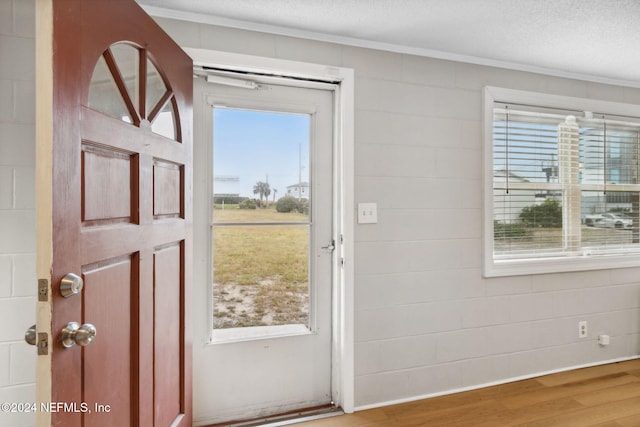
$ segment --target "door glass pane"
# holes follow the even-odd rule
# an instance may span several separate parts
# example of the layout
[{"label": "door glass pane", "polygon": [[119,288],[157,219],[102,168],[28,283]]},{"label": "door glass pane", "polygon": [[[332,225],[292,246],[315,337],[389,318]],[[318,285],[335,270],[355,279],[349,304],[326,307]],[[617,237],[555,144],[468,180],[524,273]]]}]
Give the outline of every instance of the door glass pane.
[{"label": "door glass pane", "polygon": [[154,133],[161,135],[174,140],[178,140],[176,132],[177,127],[173,108],[173,104],[170,99],[156,116],[151,124],[151,128]]},{"label": "door glass pane", "polygon": [[219,329],[256,326],[301,325],[309,327],[310,263],[310,249],[311,224],[309,211],[310,195],[309,164],[310,116],[305,114],[276,113],[261,111],[214,108],[213,255],[214,299],[214,328]]},{"label": "door glass pane", "polygon": [[88,107],[124,121],[128,123],[132,123],[132,119],[123,99],[110,71],[109,70],[103,57],[101,56],[96,65],[93,72],[90,85]]},{"label": "door glass pane", "polygon": [[139,63],[140,51],[136,48],[123,43],[119,43],[111,46],[110,49],[119,70],[123,78],[128,91],[129,96],[136,109],[139,109],[139,103],[140,67]]},{"label": "door glass pane", "polygon": [[157,69],[151,61],[147,59],[147,75],[146,98],[146,106],[147,114],[151,113],[156,105],[167,91],[166,86]]}]

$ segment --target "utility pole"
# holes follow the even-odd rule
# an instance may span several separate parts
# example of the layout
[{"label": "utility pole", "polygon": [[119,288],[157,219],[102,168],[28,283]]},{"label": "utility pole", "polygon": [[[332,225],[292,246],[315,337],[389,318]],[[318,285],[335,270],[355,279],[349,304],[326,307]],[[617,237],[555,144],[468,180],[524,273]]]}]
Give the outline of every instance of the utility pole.
[{"label": "utility pole", "polygon": [[298,199],[301,200],[301,192],[302,190],[301,185],[302,165],[301,143],[299,143],[299,173],[298,186]]}]

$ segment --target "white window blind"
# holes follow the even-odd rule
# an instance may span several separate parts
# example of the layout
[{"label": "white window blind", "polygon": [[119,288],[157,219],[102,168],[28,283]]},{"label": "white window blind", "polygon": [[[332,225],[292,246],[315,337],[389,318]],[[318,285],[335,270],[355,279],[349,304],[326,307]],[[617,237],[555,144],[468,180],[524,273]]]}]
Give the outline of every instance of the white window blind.
[{"label": "white window blind", "polygon": [[[553,224],[554,218],[542,215],[547,206],[552,210],[561,211],[562,199],[562,188],[559,184],[558,173],[558,163],[559,159],[557,126],[559,121],[559,117],[547,114],[530,113],[505,106],[494,110],[493,132],[494,138],[494,161],[493,168],[494,190],[493,196],[494,214],[494,250],[496,255],[502,256],[557,252],[562,249],[561,228],[561,217],[554,217],[560,223]],[[532,228],[541,229],[534,237],[530,232]],[[542,206],[532,213],[531,206]],[[543,207],[539,201],[546,202]]]},{"label": "white window blind", "polygon": [[633,117],[625,117],[603,113],[594,113],[495,101],[492,106],[492,218],[493,262],[550,258],[593,257],[602,256],[640,254],[640,186],[638,182],[640,150],[640,119]]}]

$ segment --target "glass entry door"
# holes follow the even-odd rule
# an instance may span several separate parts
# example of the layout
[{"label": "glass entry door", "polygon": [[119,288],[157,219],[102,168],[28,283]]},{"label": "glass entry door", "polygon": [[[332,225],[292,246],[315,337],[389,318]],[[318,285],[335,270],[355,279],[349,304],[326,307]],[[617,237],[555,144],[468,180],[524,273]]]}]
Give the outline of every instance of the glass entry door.
[{"label": "glass entry door", "polygon": [[194,399],[206,399],[206,406],[212,415],[205,422],[212,423],[253,418],[331,403],[331,350],[333,174],[333,91],[327,90],[262,84],[253,90],[209,83],[204,85],[211,135],[210,212],[211,264],[210,339],[204,352],[197,352],[195,383]]}]

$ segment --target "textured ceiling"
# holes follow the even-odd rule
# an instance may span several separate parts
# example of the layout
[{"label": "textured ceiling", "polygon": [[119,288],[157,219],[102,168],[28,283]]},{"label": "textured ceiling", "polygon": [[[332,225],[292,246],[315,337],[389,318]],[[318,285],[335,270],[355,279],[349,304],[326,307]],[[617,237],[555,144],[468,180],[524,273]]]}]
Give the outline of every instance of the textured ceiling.
[{"label": "textured ceiling", "polygon": [[151,14],[176,17],[283,34],[473,62],[636,86],[640,86],[640,0],[138,0]]}]

